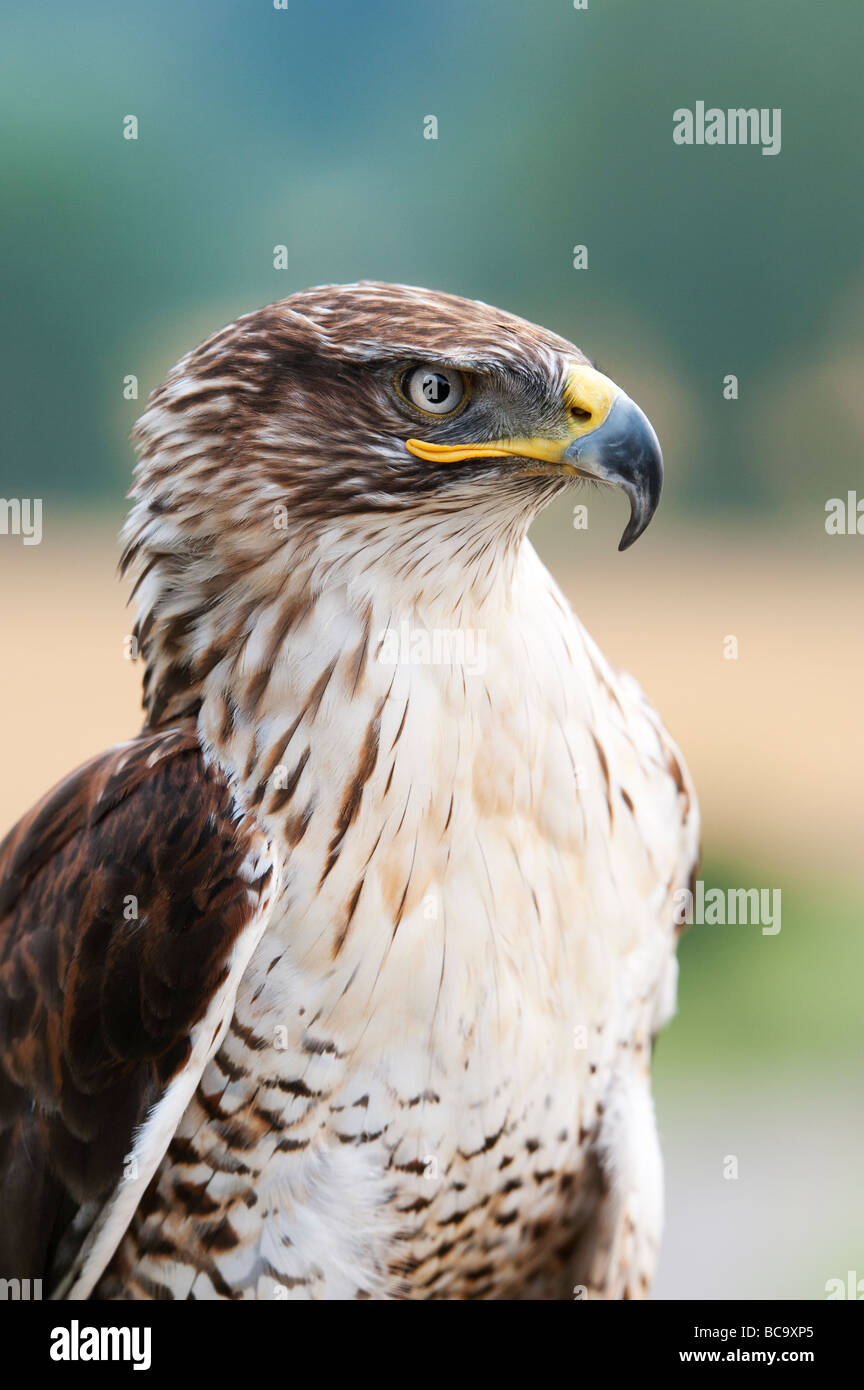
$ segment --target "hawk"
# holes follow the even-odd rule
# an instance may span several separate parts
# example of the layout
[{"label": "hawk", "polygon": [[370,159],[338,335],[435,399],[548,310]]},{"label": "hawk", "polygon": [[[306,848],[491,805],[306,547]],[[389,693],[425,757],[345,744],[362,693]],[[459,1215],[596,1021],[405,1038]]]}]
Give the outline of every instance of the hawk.
[{"label": "hawk", "polygon": [[42,1278],[55,1297],[75,1299],[537,1299],[645,1297],[651,1283],[662,1220],[662,1175],[648,1071],[653,1038],[675,1008],[675,897],[697,860],[697,805],[680,755],[634,680],[612,668],[579,623],[525,536],[535,514],[576,479],[623,488],[632,509],[621,548],[638,538],[658,505],[663,461],[644,413],[569,341],[485,304],[412,287],[367,282],[309,289],[239,319],[184,358],[151,397],[135,431],[140,454],[121,565],[132,584],[146,719],[140,734],[76,770],[14,827],[0,850],[0,1167],[3,1177],[2,1276]]}]

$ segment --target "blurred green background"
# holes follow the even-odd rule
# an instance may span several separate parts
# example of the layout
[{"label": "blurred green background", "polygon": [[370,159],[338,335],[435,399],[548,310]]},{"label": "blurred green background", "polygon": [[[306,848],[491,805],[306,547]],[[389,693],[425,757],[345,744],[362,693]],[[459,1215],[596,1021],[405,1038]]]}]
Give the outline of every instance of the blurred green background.
[{"label": "blurred green background", "polygon": [[[864,1268],[860,1182],[861,936],[861,536],[825,536],[825,500],[863,486],[862,10],[843,0],[734,0],[712,5],[685,0],[593,0],[580,12],[567,0],[386,3],[152,0],[142,4],[5,0],[0,53],[5,331],[0,349],[3,495],[45,498],[44,545],[30,549],[0,539],[0,633],[11,681],[3,697],[5,776],[0,805],[6,824],[73,761],[130,730],[137,677],[118,660],[124,616],[112,586],[113,539],[132,462],[126,436],[147,395],[178,356],[237,314],[311,284],[369,277],[429,285],[493,302],[571,337],[648,410],[663,441],[668,473],[662,512],[636,550],[618,558],[615,502],[591,502],[590,534],[573,533],[566,502],[541,519],[534,538],[601,645],[637,674],[671,725],[696,776],[705,813],[706,883],[783,888],[783,931],[695,926],[682,943],[681,1015],[657,1048],[657,1096],[667,1160],[669,1224],[657,1292],[660,1297],[823,1297],[825,1280]],[[782,152],[770,158],[751,147],[676,147],[671,113],[700,101],[721,107],[782,108]],[[740,636],[740,660],[722,660],[727,633]],[[739,400],[723,400],[723,377],[739,376]],[[127,374],[140,378],[139,401],[122,399]],[[127,114],[139,118],[138,141],[121,138]],[[588,269],[572,269],[574,245],[588,246]],[[275,245],[288,246],[288,270],[273,269]],[[722,1178],[728,1154],[739,1157],[739,1179]],[[438,117],[438,140],[423,139],[425,116]]]}]

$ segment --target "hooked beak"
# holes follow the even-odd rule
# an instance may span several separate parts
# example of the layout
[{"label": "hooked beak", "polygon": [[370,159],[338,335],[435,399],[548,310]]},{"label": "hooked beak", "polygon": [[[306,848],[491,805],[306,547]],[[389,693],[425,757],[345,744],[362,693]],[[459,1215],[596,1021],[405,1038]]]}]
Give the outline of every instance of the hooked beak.
[{"label": "hooked beak", "polygon": [[659,503],[663,476],[662,454],[656,434],[644,413],[613,381],[587,365],[573,363],[566,382],[563,401],[567,417],[566,434],[558,439],[541,437],[503,439],[479,444],[452,445],[409,439],[406,446],[415,456],[435,462],[452,462],[473,457],[513,457],[540,462],[546,466],[525,470],[550,475],[562,472],[619,486],[630,500],[631,516],[617,548],[624,551],[645,531]]},{"label": "hooked beak", "polygon": [[659,503],[663,477],[662,452],[655,432],[643,411],[620,389],[603,424],[575,440],[563,452],[562,461],[574,465],[580,473],[620,487],[630,500],[631,516],[617,548],[622,551],[633,544],[648,526]]}]

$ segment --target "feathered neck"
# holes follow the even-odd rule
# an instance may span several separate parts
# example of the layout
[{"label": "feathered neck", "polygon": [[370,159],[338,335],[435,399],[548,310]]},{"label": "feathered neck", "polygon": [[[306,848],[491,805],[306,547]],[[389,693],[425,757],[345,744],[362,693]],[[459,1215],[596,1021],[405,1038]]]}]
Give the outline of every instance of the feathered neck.
[{"label": "feathered neck", "polygon": [[122,572],[132,581],[137,655],[144,661],[143,700],[148,725],[156,726],[198,713],[205,690],[218,684],[231,704],[242,705],[266,688],[274,663],[299,630],[313,605],[322,604],[332,623],[359,615],[376,629],[405,621],[428,628],[481,627],[498,605],[507,605],[520,549],[535,513],[561,489],[559,482],[514,479],[489,500],[471,492],[450,494],[424,506],[335,518],[292,520],[290,501],[269,488],[253,499],[244,488],[238,501],[231,494],[206,501],[195,491],[166,499],[142,486],[123,532]]}]

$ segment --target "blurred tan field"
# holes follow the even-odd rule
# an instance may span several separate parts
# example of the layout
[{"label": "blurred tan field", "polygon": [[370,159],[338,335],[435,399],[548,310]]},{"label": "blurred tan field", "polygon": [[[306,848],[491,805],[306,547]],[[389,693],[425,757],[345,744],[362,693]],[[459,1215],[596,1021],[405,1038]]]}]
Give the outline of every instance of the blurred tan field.
[{"label": "blurred tan field", "polygon": [[[861,538],[812,535],[795,543],[757,527],[729,530],[658,520],[636,547],[624,555],[617,554],[614,503],[605,499],[591,503],[592,530],[573,532],[566,502],[545,515],[535,527],[534,540],[590,631],[611,659],[636,674],[679,743],[695,777],[703,809],[706,852],[730,858],[850,872],[859,850],[862,737],[860,721],[864,651],[854,615],[861,594]],[[124,585],[116,577],[118,519],[86,515],[61,523],[47,510],[42,545],[28,547],[12,536],[0,539],[0,629],[5,657],[0,708],[3,776],[0,782],[0,827],[4,832],[49,786],[93,753],[134,733],[140,725],[140,668],[124,657],[124,638],[131,626]],[[724,660],[724,638],[738,637],[739,659]]]}]

